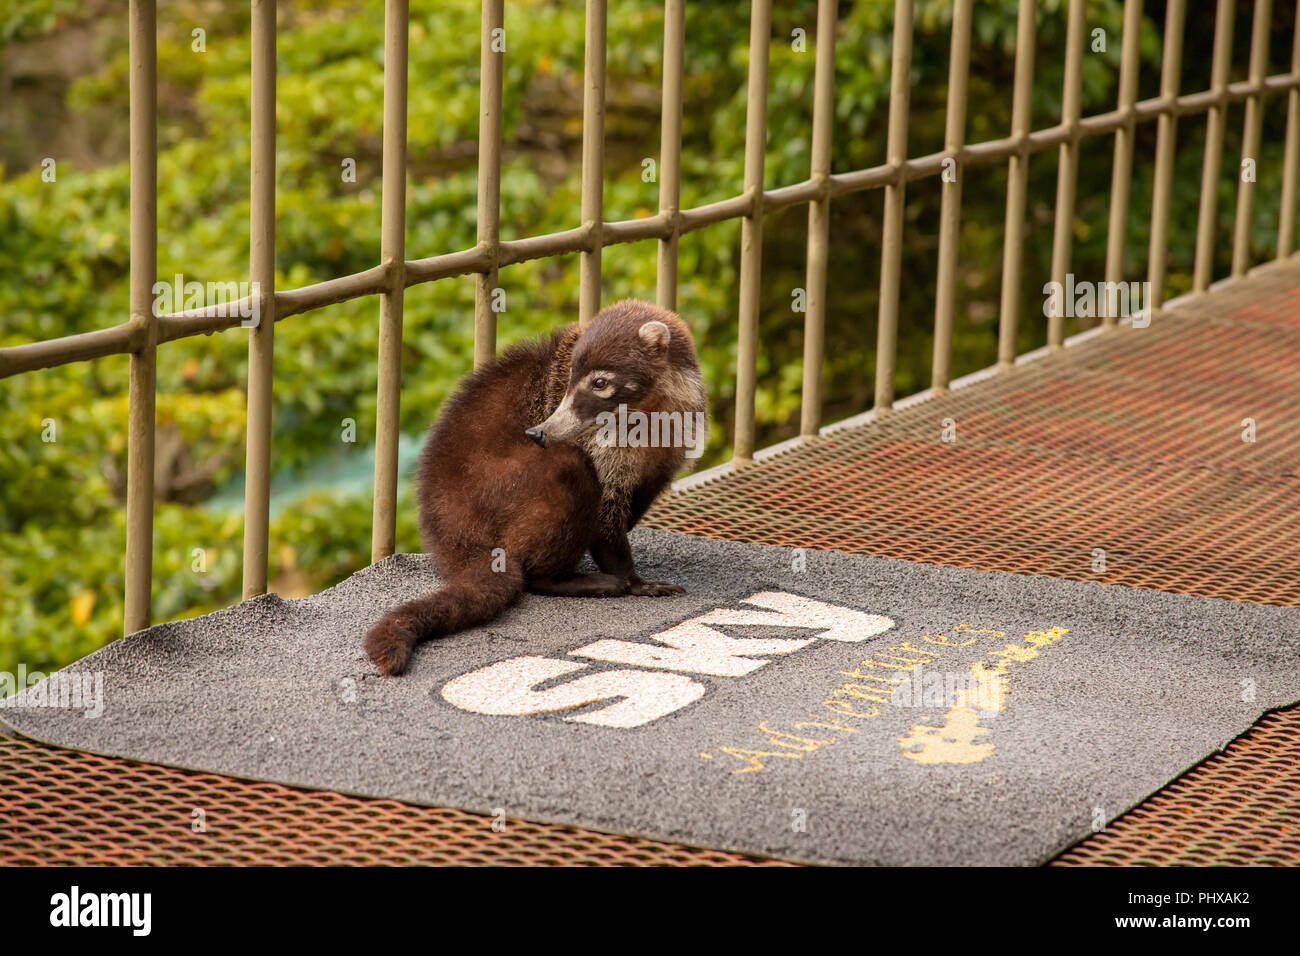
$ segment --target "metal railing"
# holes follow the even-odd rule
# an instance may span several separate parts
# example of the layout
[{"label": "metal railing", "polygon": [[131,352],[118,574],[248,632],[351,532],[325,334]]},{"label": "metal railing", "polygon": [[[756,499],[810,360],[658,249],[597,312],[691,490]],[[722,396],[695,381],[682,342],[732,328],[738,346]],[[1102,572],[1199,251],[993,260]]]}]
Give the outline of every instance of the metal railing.
[{"label": "metal railing", "polygon": [[[954,1],[944,151],[915,158],[907,157],[913,0],[895,0],[886,162],[841,174],[831,171],[837,0],[819,0],[810,174],[807,181],[763,190],[772,0],[751,0],[744,191],[731,198],[690,209],[680,209],[685,0],[665,1],[659,211],[653,217],[603,222],[606,0],[586,0],[580,225],[562,232],[508,241],[500,240],[503,59],[495,40],[504,25],[503,0],[482,0],[477,244],[470,249],[413,260],[405,259],[405,210],[408,2],[386,0],[381,264],[367,270],[295,289],[275,292],[275,153],[276,9],[274,0],[252,0],[251,279],[259,291],[237,303],[157,316],[152,311],[157,255],[157,70],[155,0],[130,0],[130,317],[112,328],[0,349],[0,377],[115,354],[131,355],[124,631],[130,633],[150,623],[156,362],[160,343],[236,327],[255,304],[262,320],[250,332],[243,585],[245,599],[266,592],[271,460],[271,394],[275,323],[312,309],[372,294],[381,297],[372,560],[394,552],[403,295],[410,285],[476,274],[475,365],[494,356],[496,330],[491,301],[500,267],[535,259],[580,253],[579,320],[588,321],[599,309],[602,247],[610,244],[658,240],[657,302],[676,308],[678,240],[683,234],[730,219],[742,218],[734,461],[753,460],[762,228],[765,214],[803,203],[809,204],[801,436],[815,436],[820,425],[830,203],[834,197],[881,187],[885,192],[874,411],[885,416],[893,405],[906,185],[926,177],[942,176],[932,388],[949,387],[963,169],[979,165],[1008,163],[998,363],[1004,371],[1016,363],[1028,163],[1033,155],[1056,147],[1059,159],[1051,275],[1062,282],[1069,269],[1080,141],[1114,134],[1114,156],[1106,258],[1106,282],[1121,280],[1136,125],[1155,120],[1157,137],[1148,265],[1152,309],[1164,304],[1176,119],[1206,112],[1207,130],[1195,253],[1194,292],[1207,291],[1212,278],[1217,196],[1227,106],[1244,101],[1243,161],[1258,156],[1264,96],[1286,91],[1288,106],[1276,258],[1289,258],[1294,244],[1297,177],[1300,166],[1300,29],[1295,35],[1289,73],[1266,75],[1273,0],[1255,0],[1247,81],[1228,83],[1236,0],[1217,0],[1210,90],[1180,93],[1186,0],[1168,0],[1159,97],[1136,101],[1142,0],[1125,0],[1117,109],[1090,118],[1079,115],[1086,0],[1068,0],[1062,116],[1056,126],[1030,129],[1037,14],[1035,0],[1019,0],[1011,132],[1005,139],[965,144],[973,0]],[[1231,278],[1247,273],[1255,182],[1239,176]],[[1063,346],[1064,315],[1048,318],[1048,349]]]}]

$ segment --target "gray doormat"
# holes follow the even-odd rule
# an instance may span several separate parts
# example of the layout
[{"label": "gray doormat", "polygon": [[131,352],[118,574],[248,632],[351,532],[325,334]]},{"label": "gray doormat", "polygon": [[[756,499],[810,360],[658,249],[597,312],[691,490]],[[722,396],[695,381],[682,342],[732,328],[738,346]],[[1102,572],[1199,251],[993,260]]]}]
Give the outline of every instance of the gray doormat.
[{"label": "gray doormat", "polygon": [[1124,811],[1248,728],[1264,712],[1300,699],[1300,611],[1062,580],[744,544],[645,530],[632,537],[643,577],[685,585],[688,594],[669,598],[568,599],[529,596],[491,625],[420,646],[406,676],[383,679],[360,650],[361,634],[383,611],[435,584],[424,556],[392,557],[311,598],[289,601],[268,595],[197,619],[159,625],[108,646],[13,699],[0,716],[22,734],[63,747],[242,777],[586,827],[812,862],[902,864],[1032,864],[1042,862]]}]

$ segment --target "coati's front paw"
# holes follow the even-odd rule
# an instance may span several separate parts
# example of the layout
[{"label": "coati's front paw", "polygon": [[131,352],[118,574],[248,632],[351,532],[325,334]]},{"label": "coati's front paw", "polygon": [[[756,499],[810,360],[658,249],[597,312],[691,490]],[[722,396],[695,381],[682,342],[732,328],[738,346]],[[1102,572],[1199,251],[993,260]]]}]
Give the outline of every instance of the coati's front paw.
[{"label": "coati's front paw", "polygon": [[406,668],[415,642],[412,635],[401,625],[386,618],[375,625],[365,636],[363,643],[366,652],[385,676],[395,676],[402,673]]},{"label": "coati's front paw", "polygon": [[685,593],[685,589],[679,586],[664,582],[633,581],[629,583],[628,593],[632,595],[659,597]]}]

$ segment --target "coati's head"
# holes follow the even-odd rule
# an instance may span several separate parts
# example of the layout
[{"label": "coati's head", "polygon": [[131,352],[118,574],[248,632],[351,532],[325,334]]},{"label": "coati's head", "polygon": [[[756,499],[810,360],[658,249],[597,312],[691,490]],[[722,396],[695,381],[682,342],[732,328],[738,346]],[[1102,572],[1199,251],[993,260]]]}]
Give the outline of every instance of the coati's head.
[{"label": "coati's head", "polygon": [[689,328],[673,313],[642,301],[626,300],[602,309],[582,331],[572,348],[568,388],[557,408],[546,420],[526,430],[526,435],[544,448],[557,443],[582,444],[613,418],[633,412],[704,413],[707,401]]}]

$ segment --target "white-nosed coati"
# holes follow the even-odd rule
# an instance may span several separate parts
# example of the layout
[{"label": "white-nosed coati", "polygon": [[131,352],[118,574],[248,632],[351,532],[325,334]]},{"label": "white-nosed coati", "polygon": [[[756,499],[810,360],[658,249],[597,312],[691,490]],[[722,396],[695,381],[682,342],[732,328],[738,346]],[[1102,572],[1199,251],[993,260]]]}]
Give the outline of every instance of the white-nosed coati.
[{"label": "white-nosed coati", "polygon": [[[675,314],[641,301],[625,300],[602,310],[587,326],[569,325],[540,340],[515,346],[471,373],[445,404],[424,445],[415,476],[421,538],[444,581],[442,589],[400,605],[373,626],[364,638],[365,650],[385,675],[402,673],[417,642],[484,623],[515,601],[525,589],[544,594],[576,596],[663,595],[682,592],[676,585],[643,581],[636,572],[627,534],[683,465],[691,434],[697,443],[705,440],[706,395],[689,329]],[[621,406],[649,417],[689,419],[674,442],[610,441],[599,432]],[[600,571],[577,574],[578,563],[589,551]]]}]

